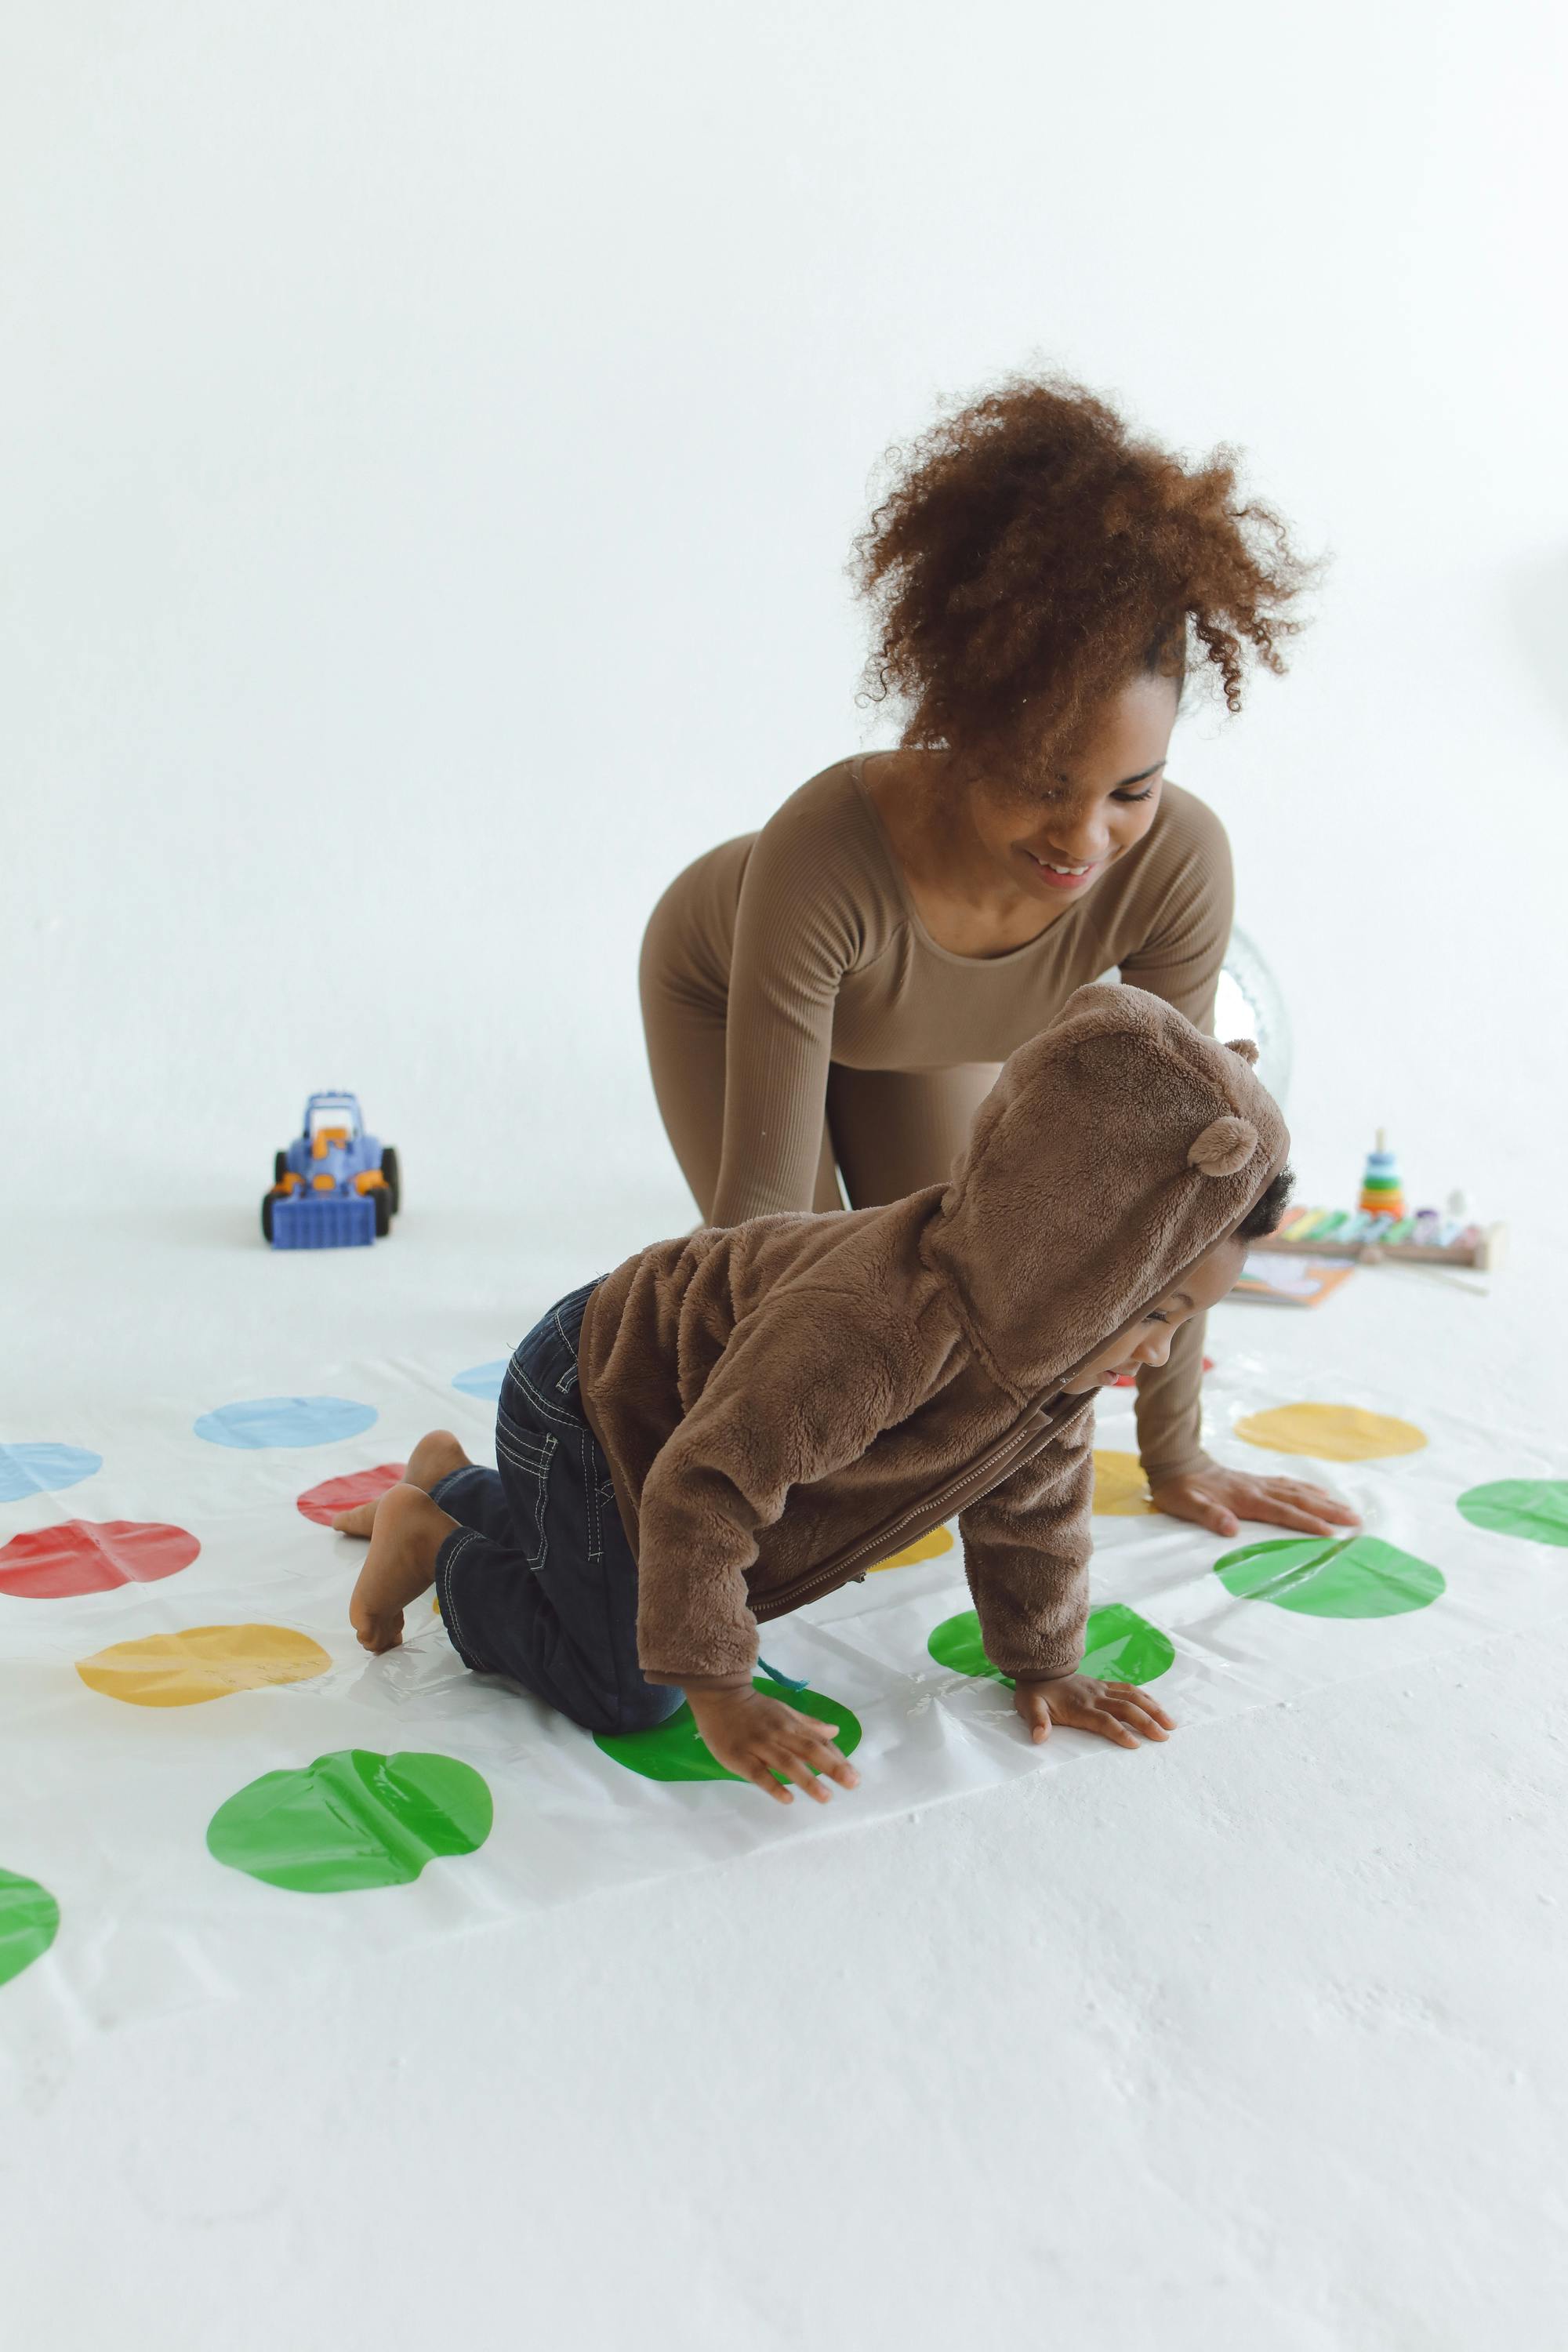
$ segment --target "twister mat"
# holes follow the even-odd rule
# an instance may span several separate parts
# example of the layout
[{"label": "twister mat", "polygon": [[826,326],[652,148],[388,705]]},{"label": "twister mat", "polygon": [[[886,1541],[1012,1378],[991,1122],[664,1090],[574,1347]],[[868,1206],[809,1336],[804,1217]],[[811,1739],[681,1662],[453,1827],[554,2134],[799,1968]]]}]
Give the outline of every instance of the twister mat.
[{"label": "twister mat", "polygon": [[[0,1437],[0,2016],[21,1987],[88,2028],[474,1928],[595,1890],[839,1830],[987,1784],[1092,1759],[1098,1769],[1138,1770],[1139,1759],[1078,1733],[1032,1748],[981,1650],[952,1531],[764,1632],[765,1667],[795,1702],[837,1722],[863,1777],[826,1807],[774,1808],[713,1765],[686,1709],[656,1732],[595,1740],[504,1685],[466,1673],[426,1602],[411,1613],[407,1645],[374,1661],[357,1649],[344,1611],[363,1548],[329,1531],[331,1513],[384,1489],[423,1430],[450,1424],[482,1460],[500,1366],[379,1361],[347,1365],[287,1396],[160,1391]],[[1363,1513],[1360,1535],[1320,1541],[1251,1523],[1226,1543],[1151,1513],[1137,1465],[1129,1400],[1112,1393],[1100,1407],[1090,1672],[1150,1685],[1184,1727],[1284,1700],[1542,1617],[1568,1600],[1568,1483],[1539,1450],[1422,1409],[1418,1372],[1400,1395],[1368,1395],[1351,1379],[1315,1373],[1310,1395],[1276,1385],[1260,1357],[1231,1354],[1205,1387],[1210,1446],[1236,1465],[1321,1480]]]}]

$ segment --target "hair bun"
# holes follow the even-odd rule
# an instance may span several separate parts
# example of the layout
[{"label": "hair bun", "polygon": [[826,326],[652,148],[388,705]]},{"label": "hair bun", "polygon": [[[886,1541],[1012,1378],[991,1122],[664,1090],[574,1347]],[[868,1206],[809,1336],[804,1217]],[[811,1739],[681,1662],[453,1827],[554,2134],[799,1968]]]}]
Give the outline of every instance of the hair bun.
[{"label": "hair bun", "polygon": [[1256,1066],[1258,1060],[1258,1047],[1251,1038],[1238,1038],[1226,1042],[1226,1050],[1237,1055],[1250,1066]]},{"label": "hair bun", "polygon": [[1192,1143],[1187,1156],[1189,1163],[1205,1175],[1216,1178],[1233,1175],[1246,1166],[1258,1146],[1258,1138],[1253,1125],[1237,1116],[1225,1115],[1209,1124]]}]

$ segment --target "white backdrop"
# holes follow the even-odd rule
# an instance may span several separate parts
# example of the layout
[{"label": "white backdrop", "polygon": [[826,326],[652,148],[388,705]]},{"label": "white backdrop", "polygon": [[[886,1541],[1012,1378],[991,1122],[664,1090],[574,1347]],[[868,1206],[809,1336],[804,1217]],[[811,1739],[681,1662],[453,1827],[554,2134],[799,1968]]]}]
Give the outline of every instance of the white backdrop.
[{"label": "white backdrop", "polygon": [[1222,810],[1238,850],[1241,919],[1282,977],[1297,1028],[1296,1123],[1308,1192],[1343,1194],[1376,1122],[1391,1126],[1423,1194],[1463,1181],[1484,1209],[1526,1210],[1564,1139],[1542,1080],[1558,1050],[1568,572],[1558,229],[1566,209],[1555,10],[1514,0],[1485,22],[1454,0],[1204,11],[797,0],[787,9],[680,0],[657,9],[333,0],[332,6],[12,2],[0,12],[4,272],[0,694],[6,780],[1,905],[7,1186],[62,1199],[153,1184],[253,1210],[307,1087],[346,1082],[402,1150],[414,1202],[598,1202],[618,1244],[688,1217],[645,1076],[634,986],[640,923],[663,881],[712,840],[754,826],[806,774],[889,729],[851,700],[864,639],[842,569],[879,449],[1005,369],[1061,363],[1182,447],[1239,443],[1253,483],[1336,561],[1289,681],[1261,680],[1242,720],[1186,719],[1173,772]]},{"label": "white backdrop", "polygon": [[[96,1437],[95,1397],[157,1436],[105,1465],[114,1508],[182,1510],[189,1415],[222,1394],[335,1383],[321,1361],[381,1348],[435,1376],[501,1351],[548,1295],[690,1212],[655,1118],[635,1009],[637,935],[663,881],[710,841],[753,826],[806,774],[888,730],[851,701],[864,642],[842,569],[879,449],[1005,369],[1063,364],[1192,451],[1226,438],[1333,568],[1289,681],[1263,680],[1238,724],[1194,711],[1173,771],[1221,809],[1237,843],[1242,919],[1285,982],[1297,1034],[1292,1112],[1307,1192],[1343,1194],[1380,1120],[1424,1195],[1458,1182],[1530,1231],[1488,1301],[1441,1280],[1369,1271],[1320,1317],[1218,1309],[1216,1354],[1264,1349],[1271,1382],[1476,1419],[1510,1472],[1521,1432],[1563,1427],[1568,1249],[1553,1202],[1563,1158],[1562,882],[1568,596],[1560,225],[1568,211],[1557,0],[1074,5],[1057,0],[0,0],[0,1291],[5,1435]],[[61,2060],[14,2023],[53,1997],[50,1962],[5,1990],[16,2066],[0,2081],[7,2312],[65,2352],[101,2342],[106,2281],[127,2352],[505,2346],[710,2346],[966,2342],[983,2305],[994,2335],[1227,2351],[1552,2339],[1564,2280],[1540,2225],[1541,2182],[1561,2178],[1568,2062],[1540,2021],[1561,1994],[1565,1757],[1549,1712],[1568,1667],[1561,1624],[1431,1661],[863,1829],[98,2039]],[[346,1081],[403,1151],[411,1206],[393,1251],[266,1260],[255,1205],[307,1087]],[[0,1864],[43,1872],[84,1939],[102,1926],[66,1848],[44,1854],[22,1780]]]}]

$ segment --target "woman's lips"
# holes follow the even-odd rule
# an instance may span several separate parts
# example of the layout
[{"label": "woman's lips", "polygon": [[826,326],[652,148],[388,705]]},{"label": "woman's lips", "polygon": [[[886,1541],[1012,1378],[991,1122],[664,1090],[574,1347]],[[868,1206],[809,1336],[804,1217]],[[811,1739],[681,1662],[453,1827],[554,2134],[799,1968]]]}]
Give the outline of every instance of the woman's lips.
[{"label": "woman's lips", "polygon": [[1054,888],[1069,891],[1080,888],[1089,882],[1097,872],[1100,860],[1077,870],[1063,871],[1035,854],[1025,849],[1025,854],[1044,881]]}]

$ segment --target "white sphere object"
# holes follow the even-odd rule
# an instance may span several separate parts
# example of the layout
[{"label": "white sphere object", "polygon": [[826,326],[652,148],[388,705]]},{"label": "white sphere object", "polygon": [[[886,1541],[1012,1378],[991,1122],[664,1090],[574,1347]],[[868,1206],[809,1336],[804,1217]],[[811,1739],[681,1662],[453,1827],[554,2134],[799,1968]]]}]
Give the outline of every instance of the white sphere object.
[{"label": "white sphere object", "polygon": [[[1247,934],[1234,927],[1216,985],[1215,1034],[1222,1042],[1237,1038],[1249,1038],[1258,1047],[1257,1075],[1279,1104],[1285,1106],[1290,1076],[1292,1049],[1289,1022],[1279,985],[1260,952]],[[1105,982],[1120,982],[1121,973],[1114,969],[1100,976]]]},{"label": "white sphere object", "polygon": [[1234,928],[1216,987],[1215,1034],[1223,1042],[1237,1036],[1252,1039],[1258,1050],[1257,1071],[1260,1080],[1281,1107],[1286,1102],[1290,1076],[1292,1051],[1289,1022],[1280,987],[1261,953],[1245,932]]}]

